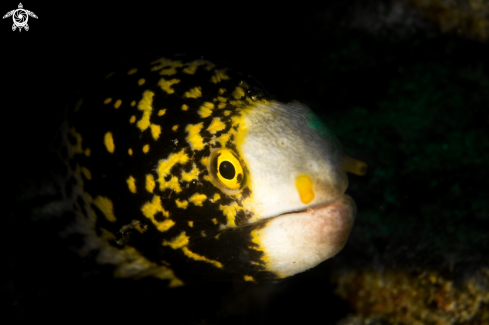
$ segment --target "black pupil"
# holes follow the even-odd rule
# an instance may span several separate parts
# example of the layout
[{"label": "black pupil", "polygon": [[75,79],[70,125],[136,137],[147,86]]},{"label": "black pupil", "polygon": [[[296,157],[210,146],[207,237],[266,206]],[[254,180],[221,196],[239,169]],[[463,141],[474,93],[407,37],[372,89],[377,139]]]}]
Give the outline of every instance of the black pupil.
[{"label": "black pupil", "polygon": [[223,178],[224,177],[226,179],[232,180],[235,176],[236,173],[233,164],[228,161],[223,161],[219,166],[219,172]]}]

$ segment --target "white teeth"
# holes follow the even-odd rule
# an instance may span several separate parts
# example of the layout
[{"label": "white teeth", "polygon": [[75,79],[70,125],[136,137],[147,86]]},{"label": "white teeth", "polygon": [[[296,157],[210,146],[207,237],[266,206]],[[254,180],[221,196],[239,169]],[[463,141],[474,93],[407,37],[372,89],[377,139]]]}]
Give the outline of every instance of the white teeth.
[{"label": "white teeth", "polygon": [[312,208],[308,208],[307,211],[307,213],[314,213],[314,210]]}]

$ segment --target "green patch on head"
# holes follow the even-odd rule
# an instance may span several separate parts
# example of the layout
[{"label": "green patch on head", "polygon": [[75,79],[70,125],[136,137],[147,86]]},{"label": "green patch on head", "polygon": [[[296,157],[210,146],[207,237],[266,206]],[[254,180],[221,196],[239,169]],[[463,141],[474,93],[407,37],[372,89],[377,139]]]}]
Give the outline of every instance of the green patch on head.
[{"label": "green patch on head", "polygon": [[312,129],[318,132],[321,136],[324,139],[329,142],[334,150],[332,152],[332,158],[335,159],[340,152],[341,154],[341,143],[335,135],[326,125],[313,111],[308,112],[306,117],[307,121],[307,125]]}]

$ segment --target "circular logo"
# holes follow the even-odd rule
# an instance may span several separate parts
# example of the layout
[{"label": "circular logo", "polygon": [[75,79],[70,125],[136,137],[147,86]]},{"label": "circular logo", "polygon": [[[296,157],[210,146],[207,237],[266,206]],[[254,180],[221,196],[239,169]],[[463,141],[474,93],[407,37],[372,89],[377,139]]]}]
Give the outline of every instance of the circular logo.
[{"label": "circular logo", "polygon": [[22,27],[26,25],[28,20],[28,15],[25,10],[21,9],[17,9],[14,13],[13,16],[14,24],[18,27]]},{"label": "circular logo", "polygon": [[23,9],[23,7],[22,3],[19,3],[18,8],[10,11],[5,14],[2,18],[4,19],[10,17],[12,17],[13,20],[12,31],[19,30],[19,33],[24,28],[27,32],[29,29],[29,27],[27,23],[28,21],[29,16],[38,19],[37,15],[31,11]]}]

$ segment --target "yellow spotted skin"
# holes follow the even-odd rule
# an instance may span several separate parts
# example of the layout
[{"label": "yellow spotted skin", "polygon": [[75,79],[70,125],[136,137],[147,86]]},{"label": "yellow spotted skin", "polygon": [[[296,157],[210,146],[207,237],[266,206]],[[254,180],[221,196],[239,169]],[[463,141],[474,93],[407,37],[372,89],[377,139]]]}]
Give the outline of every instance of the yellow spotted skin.
[{"label": "yellow spotted skin", "polygon": [[[98,262],[113,265],[115,275],[121,277],[134,277],[153,276],[167,281],[170,287],[196,281],[228,280],[255,281],[279,278],[266,269],[262,251],[253,240],[252,231],[262,228],[266,221],[252,223],[255,212],[244,203],[254,195],[246,175],[248,171],[246,162],[239,149],[246,126],[243,115],[258,103],[270,103],[270,97],[246,77],[232,70],[202,59],[195,60],[179,57],[147,57],[114,70],[91,88],[87,88],[68,111],[61,131],[63,144],[59,156],[64,160],[67,171],[60,179],[66,199],[72,202],[74,216],[69,233],[82,235],[85,241],[79,252],[86,255],[94,253]],[[227,190],[212,173],[212,152],[227,149],[244,174],[233,180],[233,186]]]}]

